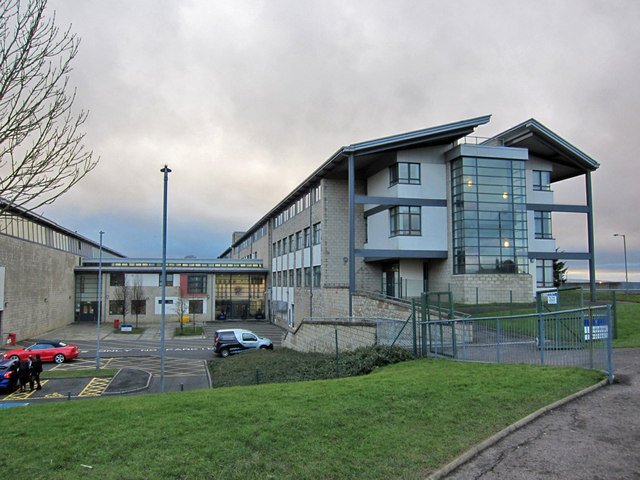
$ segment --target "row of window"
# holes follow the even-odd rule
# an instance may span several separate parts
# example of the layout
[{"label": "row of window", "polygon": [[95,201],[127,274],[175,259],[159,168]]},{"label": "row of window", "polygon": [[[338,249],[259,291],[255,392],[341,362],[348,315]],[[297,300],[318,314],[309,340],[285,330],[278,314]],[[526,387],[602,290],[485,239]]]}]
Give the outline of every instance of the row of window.
[{"label": "row of window", "polygon": [[[130,303],[130,309],[126,312],[135,315],[146,315],[147,311],[146,308],[147,300],[132,300]],[[125,315],[125,300],[109,300],[109,315]],[[188,311],[183,313],[190,314],[202,314],[204,311],[204,300],[188,300]],[[165,305],[175,303],[172,299],[165,300]],[[162,300],[158,300],[158,303],[161,304]]]},{"label": "row of window", "polygon": [[315,245],[320,244],[321,240],[321,223],[315,223],[312,228],[308,227],[272,244],[272,256],[275,257],[306,248],[310,247],[312,243]]},{"label": "row of window", "polygon": [[[207,276],[199,274],[187,274],[187,293],[192,294],[203,294],[207,293]],[[118,273],[111,273],[110,276],[109,285],[112,287],[125,286],[125,273]],[[174,274],[166,274],[166,286],[169,287],[174,286]],[[162,286],[162,274],[158,274],[158,286]]]},{"label": "row of window", "polygon": [[287,221],[308,208],[313,204],[321,200],[321,186],[319,185],[312,189],[293,203],[287,208],[278,214],[273,220],[274,228],[276,228],[283,224]]},{"label": "row of window", "polygon": [[314,266],[313,268],[309,267],[293,269],[282,271],[272,272],[273,287],[310,287],[313,280],[313,287],[321,287],[321,266]]},{"label": "row of window", "polygon": [[268,230],[267,224],[263,224],[260,228],[255,231],[251,236],[247,238],[237,246],[235,248],[236,251],[239,251],[249,247],[250,245],[266,235]]}]

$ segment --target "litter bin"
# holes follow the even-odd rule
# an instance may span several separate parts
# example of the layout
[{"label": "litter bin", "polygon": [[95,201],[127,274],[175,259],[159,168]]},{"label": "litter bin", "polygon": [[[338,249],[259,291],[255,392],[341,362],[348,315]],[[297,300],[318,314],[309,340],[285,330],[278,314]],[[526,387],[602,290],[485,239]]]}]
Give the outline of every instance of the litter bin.
[{"label": "litter bin", "polygon": [[114,318],[114,328],[117,329],[120,327],[120,320],[116,318],[115,320]]},{"label": "litter bin", "polygon": [[7,336],[6,345],[15,346],[16,344],[16,333],[9,333]]}]

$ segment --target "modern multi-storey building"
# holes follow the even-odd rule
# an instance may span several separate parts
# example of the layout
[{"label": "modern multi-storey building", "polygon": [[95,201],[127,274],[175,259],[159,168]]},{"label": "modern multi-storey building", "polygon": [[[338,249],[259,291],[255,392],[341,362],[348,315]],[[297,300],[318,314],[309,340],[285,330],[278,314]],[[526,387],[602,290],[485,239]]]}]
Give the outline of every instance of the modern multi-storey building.
[{"label": "modern multi-storey building", "polygon": [[[305,317],[354,316],[353,296],[358,292],[376,293],[391,297],[413,297],[424,291],[451,291],[456,301],[469,303],[502,300],[531,301],[538,289],[553,285],[553,265],[555,260],[582,260],[588,262],[593,291],[595,280],[591,175],[599,166],[597,162],[532,118],[489,139],[477,140],[469,137],[478,126],[488,123],[491,116],[486,116],[346,146],[341,148],[246,232],[234,233],[232,244],[220,257],[239,259],[263,259],[269,271],[267,282],[267,311],[273,322],[292,326]],[[557,252],[552,228],[552,212],[565,212],[586,215],[588,252]],[[585,205],[555,205],[552,184],[581,175],[585,180]]]}]

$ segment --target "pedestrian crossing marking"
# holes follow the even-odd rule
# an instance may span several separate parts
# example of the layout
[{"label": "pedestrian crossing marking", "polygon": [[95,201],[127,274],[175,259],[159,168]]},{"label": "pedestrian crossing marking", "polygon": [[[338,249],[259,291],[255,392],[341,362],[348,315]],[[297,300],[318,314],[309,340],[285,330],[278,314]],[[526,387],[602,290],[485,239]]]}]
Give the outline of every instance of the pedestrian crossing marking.
[{"label": "pedestrian crossing marking", "polygon": [[100,396],[104,390],[111,381],[112,377],[93,377],[89,383],[78,395],[78,397]]},{"label": "pedestrian crossing marking", "polygon": [[[33,395],[38,391],[37,389],[31,390],[33,391],[20,392],[19,387],[17,390],[12,393],[7,395],[4,399],[5,400],[23,400],[27,399]],[[48,381],[49,380],[41,380],[41,385],[44,386]]]}]

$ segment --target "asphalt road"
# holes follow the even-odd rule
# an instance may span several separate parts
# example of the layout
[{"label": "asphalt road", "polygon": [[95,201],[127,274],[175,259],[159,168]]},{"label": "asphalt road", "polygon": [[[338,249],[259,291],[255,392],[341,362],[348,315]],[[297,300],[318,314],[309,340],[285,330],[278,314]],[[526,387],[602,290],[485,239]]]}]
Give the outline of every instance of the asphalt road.
[{"label": "asphalt road", "polygon": [[635,480],[640,479],[640,349],[615,349],[614,354],[614,369],[616,380],[613,385],[605,386],[545,414],[501,440],[449,474],[442,477],[448,480],[537,479],[554,479],[573,480],[598,479]]}]

